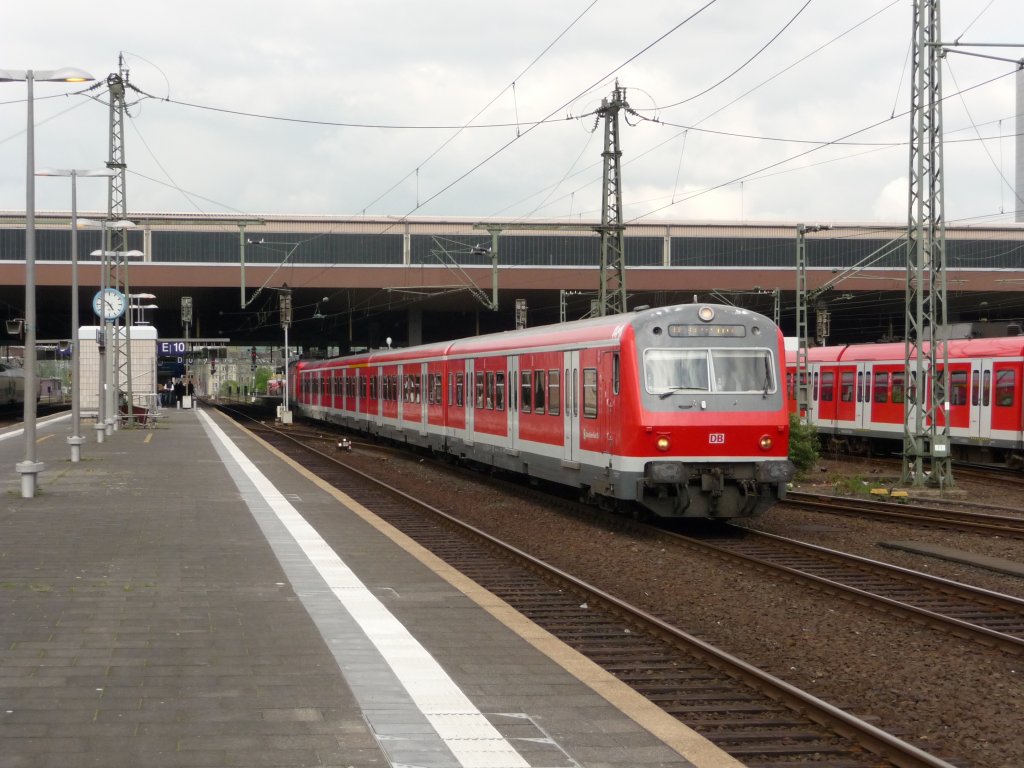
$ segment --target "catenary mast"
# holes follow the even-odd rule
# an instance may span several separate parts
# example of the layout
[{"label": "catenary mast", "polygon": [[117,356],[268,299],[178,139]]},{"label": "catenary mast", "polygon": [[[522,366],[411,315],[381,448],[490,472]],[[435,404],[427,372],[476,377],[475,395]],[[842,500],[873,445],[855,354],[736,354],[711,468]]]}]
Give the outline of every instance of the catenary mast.
[{"label": "catenary mast", "polygon": [[905,320],[903,481],[915,485],[932,484],[942,489],[953,485],[950,450],[948,412],[945,408],[948,372],[948,349],[941,335],[947,323],[943,156],[942,145],[940,0],[915,0],[913,24],[912,101],[911,105],[908,226]]}]

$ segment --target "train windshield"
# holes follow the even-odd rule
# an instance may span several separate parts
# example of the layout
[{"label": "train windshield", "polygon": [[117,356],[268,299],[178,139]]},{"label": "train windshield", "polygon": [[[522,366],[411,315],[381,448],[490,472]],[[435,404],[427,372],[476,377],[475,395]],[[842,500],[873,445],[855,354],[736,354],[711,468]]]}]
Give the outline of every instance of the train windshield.
[{"label": "train windshield", "polygon": [[645,385],[647,392],[665,397],[675,393],[698,392],[772,394],[776,389],[776,381],[771,353],[766,349],[709,348],[705,349],[649,349],[644,352]]}]

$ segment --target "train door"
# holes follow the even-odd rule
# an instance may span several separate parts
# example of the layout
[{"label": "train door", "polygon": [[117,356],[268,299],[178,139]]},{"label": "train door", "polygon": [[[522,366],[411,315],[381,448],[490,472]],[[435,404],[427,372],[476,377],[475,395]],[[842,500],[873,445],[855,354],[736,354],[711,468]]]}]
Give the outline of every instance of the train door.
[{"label": "train door", "polygon": [[855,424],[856,418],[856,365],[842,365],[837,367],[837,386],[835,406],[835,416],[838,426],[851,426]]},{"label": "train door", "polygon": [[873,377],[870,364],[862,363],[857,366],[856,373],[856,404],[855,427],[862,429],[867,428],[870,424],[870,415],[872,399],[872,389]]},{"label": "train door", "polygon": [[618,350],[600,352],[599,389],[602,406],[600,418],[600,428],[605,436],[606,450],[611,455],[619,453],[618,438],[620,430],[615,428],[618,417],[618,398],[620,386],[620,356]]},{"label": "train door", "polygon": [[975,364],[979,378],[977,391],[972,383],[971,399],[978,399],[977,413],[978,429],[977,436],[984,438],[1015,441],[1019,441],[1024,423],[1022,412],[1022,362],[999,361],[988,359],[982,359],[979,365]]},{"label": "train door", "polygon": [[416,365],[418,386],[416,388],[417,405],[419,413],[419,434],[424,437],[427,433],[428,413],[430,386],[430,379],[428,371],[428,364],[424,362]]},{"label": "train door", "polygon": [[579,432],[580,428],[579,411],[579,379],[580,357],[578,349],[565,353],[564,360],[564,379],[562,387],[564,394],[564,438],[563,459],[568,462],[579,462]]},{"label": "train door", "polygon": [[821,366],[818,388],[818,415],[819,423],[832,427],[852,424],[855,418],[856,406],[855,398],[856,382],[856,366],[852,365]]},{"label": "train door", "polygon": [[402,364],[397,367],[395,396],[396,400],[396,425],[400,430],[403,425],[405,410],[408,406],[406,399],[406,394],[408,390],[407,371],[409,370],[406,364]]},{"label": "train door", "polygon": [[465,370],[465,421],[466,437],[467,443],[472,444],[473,440],[476,389],[475,388],[475,361],[467,358]]},{"label": "train door", "polygon": [[574,372],[573,388],[578,399],[579,423],[579,449],[594,453],[608,454],[612,451],[613,443],[608,416],[609,407],[613,408],[617,405],[614,401],[612,377],[615,353],[591,349],[584,349],[579,352],[579,371],[577,377]]},{"label": "train door", "polygon": [[509,449],[514,452],[518,450],[519,434],[519,420],[520,376],[519,357],[511,354],[508,358],[507,387],[507,392],[506,396],[507,404],[508,431]]},{"label": "train door", "polygon": [[[950,430],[956,430],[957,434],[977,434],[970,432],[973,421],[977,425],[978,417],[971,412],[975,409],[971,402],[970,391],[970,384],[972,373],[972,364],[968,362],[955,362],[949,364],[948,375],[945,379],[946,390],[944,404],[948,410]],[[940,427],[944,424],[945,418],[942,414],[939,423]]]}]

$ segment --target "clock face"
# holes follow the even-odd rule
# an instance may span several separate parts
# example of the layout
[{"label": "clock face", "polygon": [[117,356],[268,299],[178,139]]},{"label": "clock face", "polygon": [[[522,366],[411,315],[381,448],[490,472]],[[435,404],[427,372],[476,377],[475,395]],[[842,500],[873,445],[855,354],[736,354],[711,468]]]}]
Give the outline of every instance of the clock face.
[{"label": "clock face", "polygon": [[107,288],[96,293],[93,300],[93,309],[96,314],[106,320],[113,320],[118,318],[123,315],[126,307],[126,302],[124,294],[113,288]]}]

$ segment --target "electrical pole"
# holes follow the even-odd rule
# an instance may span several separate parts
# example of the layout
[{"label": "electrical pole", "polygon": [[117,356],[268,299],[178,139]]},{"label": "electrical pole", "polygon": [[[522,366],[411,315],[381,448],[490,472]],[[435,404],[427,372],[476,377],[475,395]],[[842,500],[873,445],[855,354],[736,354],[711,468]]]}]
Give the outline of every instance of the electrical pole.
[{"label": "electrical pole", "polygon": [[[113,173],[109,179],[107,221],[127,220],[127,206],[125,180],[126,170],[124,143],[125,89],[128,78],[128,71],[124,64],[123,55],[119,55],[119,71],[107,76],[109,100],[109,158],[106,165]],[[112,360],[113,380],[110,384],[116,401],[114,419],[117,426],[121,386],[124,385],[127,398],[127,421],[130,426],[133,422],[133,388],[131,364],[130,310],[112,324],[113,338]],[[111,285],[125,295],[126,303],[130,304],[130,288],[128,278],[128,230],[124,228],[109,228],[105,230],[111,238],[111,245],[104,243],[102,247],[120,255],[113,258],[113,265]]]},{"label": "electrical pole", "polygon": [[627,311],[627,302],[625,278],[624,227],[622,220],[622,197],[620,167],[621,155],[619,136],[619,113],[624,108],[628,108],[624,91],[617,82],[610,101],[605,98],[597,114],[605,120],[603,163],[602,215],[599,231],[601,240],[600,253],[599,315],[623,313]]},{"label": "electrical pole", "polygon": [[292,424],[292,415],[289,408],[290,403],[289,399],[290,395],[288,383],[289,379],[289,364],[290,358],[288,334],[289,328],[292,322],[292,292],[285,282],[279,290],[279,307],[280,323],[284,332],[284,381],[282,389],[283,400],[280,413],[281,424]]},{"label": "electrical pole", "polygon": [[948,351],[946,341],[939,338],[947,322],[944,206],[944,178],[942,165],[941,58],[939,0],[915,0],[913,24],[914,55],[912,67],[907,258],[906,262],[904,439],[902,480],[913,485],[925,485],[925,463],[930,465],[929,483],[942,489],[953,486],[947,408]]}]

